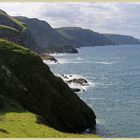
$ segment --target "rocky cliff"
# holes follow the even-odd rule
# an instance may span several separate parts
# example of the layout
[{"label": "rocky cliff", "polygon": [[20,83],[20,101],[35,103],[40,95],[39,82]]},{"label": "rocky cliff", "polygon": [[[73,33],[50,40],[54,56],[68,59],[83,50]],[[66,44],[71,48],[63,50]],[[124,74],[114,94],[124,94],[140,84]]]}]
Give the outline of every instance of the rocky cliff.
[{"label": "rocky cliff", "polygon": [[96,123],[96,117],[93,111],[77,96],[61,78],[56,76],[52,73],[47,65],[43,63],[42,59],[35,53],[30,50],[8,41],[0,39],[0,96],[8,98],[19,103],[23,107],[29,111],[34,113],[38,115],[39,121],[48,125],[56,129],[67,132],[81,132],[90,127],[94,127]]},{"label": "rocky cliff", "polygon": [[51,52],[51,53],[54,52],[65,53],[63,52],[72,53],[77,53],[77,50],[71,46],[71,44],[69,40],[64,37],[50,26],[46,21],[44,21],[34,18],[20,17],[16,17],[16,19],[20,20],[20,21],[25,23],[28,27],[30,30],[33,37],[36,42],[44,51]]},{"label": "rocky cliff", "polygon": [[114,45],[114,43],[109,39],[105,36],[101,34],[88,29],[83,29],[79,27],[64,27],[60,28],[56,28],[56,29],[61,35],[70,40],[71,44],[77,47],[86,46],[99,46],[110,45]]},{"label": "rocky cliff", "polygon": [[[29,48],[38,53],[54,52],[58,52],[57,51],[61,53],[65,52],[70,53],[77,53],[77,50],[71,46],[67,45],[69,44],[65,38],[63,37],[56,31],[52,28],[51,27],[47,22],[41,21],[37,19],[31,19],[20,17],[18,19],[14,17],[12,17],[5,12],[1,10],[0,11],[0,38],[3,38],[23,46]],[[67,46],[69,46],[68,48],[67,50]],[[27,26],[26,24],[27,22]]]},{"label": "rocky cliff", "polygon": [[140,41],[137,39],[133,37],[128,35],[124,35],[110,34],[104,34],[104,35],[115,43],[115,45],[119,45],[132,44],[140,44]]}]

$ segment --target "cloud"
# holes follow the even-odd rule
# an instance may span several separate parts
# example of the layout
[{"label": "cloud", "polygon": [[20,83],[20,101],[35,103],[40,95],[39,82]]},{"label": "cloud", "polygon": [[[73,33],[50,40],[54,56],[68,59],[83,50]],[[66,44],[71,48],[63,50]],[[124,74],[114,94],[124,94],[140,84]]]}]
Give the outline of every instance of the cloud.
[{"label": "cloud", "polygon": [[27,2],[23,2],[17,3],[1,3],[0,5],[0,9],[2,9],[6,11],[11,15],[16,16],[20,16],[35,17],[48,22],[54,27],[71,26],[80,26],[80,27],[92,29],[92,30],[105,33],[105,32],[109,33],[126,34],[132,35],[137,37],[140,38],[140,27],[139,29],[140,21],[140,4],[138,3],[123,3],[115,2],[111,3],[111,2],[102,3],[98,2],[94,3],[87,2],[83,3],[69,2],[70,3],[66,2],[60,3],[62,2],[55,3]]}]

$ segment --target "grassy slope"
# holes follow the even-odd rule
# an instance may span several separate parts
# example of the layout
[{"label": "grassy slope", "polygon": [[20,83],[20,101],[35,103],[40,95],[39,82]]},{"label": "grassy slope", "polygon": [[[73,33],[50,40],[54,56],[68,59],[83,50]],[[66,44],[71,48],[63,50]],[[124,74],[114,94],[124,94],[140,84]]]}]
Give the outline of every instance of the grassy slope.
[{"label": "grassy slope", "polygon": [[13,17],[11,17],[6,13],[4,11],[0,10],[0,15],[4,15],[4,16],[8,18],[6,19],[10,19],[8,20],[14,23],[18,25],[16,26],[18,26],[24,31],[27,27],[26,28],[25,24]]},{"label": "grassy slope", "polygon": [[0,26],[0,30],[6,30],[13,31],[18,33],[20,32],[16,29],[9,26],[1,25]]},{"label": "grassy slope", "polygon": [[78,138],[82,137],[86,138],[87,137],[94,137],[98,138],[98,136],[94,135],[87,135],[73,134],[63,133],[48,127],[44,125],[38,124],[36,122],[36,118],[34,114],[27,112],[18,113],[14,112],[10,112],[3,115],[0,115],[0,137],[38,137],[42,138],[49,137],[80,137]]}]

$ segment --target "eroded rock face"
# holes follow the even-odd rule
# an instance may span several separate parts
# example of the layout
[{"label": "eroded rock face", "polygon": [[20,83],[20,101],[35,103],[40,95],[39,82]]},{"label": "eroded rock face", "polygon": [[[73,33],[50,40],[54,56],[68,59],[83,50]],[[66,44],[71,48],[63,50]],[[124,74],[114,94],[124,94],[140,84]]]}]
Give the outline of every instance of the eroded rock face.
[{"label": "eroded rock face", "polygon": [[61,78],[56,76],[52,73],[47,65],[43,63],[42,59],[36,54],[27,49],[18,46],[12,43],[2,40],[0,40],[0,80],[0,90],[2,95],[17,101],[25,108],[30,111],[38,115],[43,119],[45,123],[54,128],[62,131],[71,132],[81,132],[90,127],[93,127],[96,123],[96,117],[92,109],[91,109],[77,96]]},{"label": "eroded rock face", "polygon": [[49,60],[55,62],[57,62],[57,60],[52,56],[50,54],[44,53],[45,54],[41,54],[40,57],[44,60]]}]

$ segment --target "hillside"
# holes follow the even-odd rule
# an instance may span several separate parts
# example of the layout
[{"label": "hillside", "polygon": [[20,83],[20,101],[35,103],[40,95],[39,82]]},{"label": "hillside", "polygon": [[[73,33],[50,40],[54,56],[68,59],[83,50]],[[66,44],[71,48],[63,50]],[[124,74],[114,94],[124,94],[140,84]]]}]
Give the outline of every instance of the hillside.
[{"label": "hillside", "polygon": [[[1,10],[0,11],[0,38],[3,38],[18,44],[23,46],[29,48],[38,53],[42,53],[51,52],[51,53],[56,52],[65,53],[63,52],[72,53],[78,53],[78,51],[70,45],[68,45],[67,40],[68,39],[63,38],[59,33],[52,28],[51,27],[47,22],[41,21],[37,19],[28,19],[20,17],[20,20],[14,17],[9,16],[7,13]],[[25,19],[22,21],[26,22],[24,24],[21,20],[21,19]],[[27,22],[27,26],[26,24]]]},{"label": "hillside", "polygon": [[35,51],[39,53],[41,53],[43,50],[40,48],[39,47],[36,43],[31,34],[30,31],[26,25],[20,21],[15,18],[10,16],[5,12],[1,10],[0,11],[0,38],[2,38],[6,39],[15,43],[19,43],[17,44],[22,45]]},{"label": "hillside", "polygon": [[110,34],[104,34],[106,37],[113,41],[116,45],[120,45],[131,44],[140,44],[140,41],[137,39],[133,37],[128,35],[124,35]]},{"label": "hillside", "polygon": [[39,46],[44,50],[48,52],[64,52],[73,53],[77,53],[77,50],[71,46],[70,42],[50,26],[46,21],[42,21],[38,19],[34,18],[20,17],[15,17],[19,20],[25,23],[29,28],[34,39]]},{"label": "hillside", "polygon": [[72,45],[77,46],[75,47],[84,46],[99,46],[110,45],[114,45],[114,43],[109,39],[105,36],[103,35],[88,29],[83,29],[79,27],[63,27],[61,28],[56,28],[57,31],[63,36],[71,41]]},{"label": "hillside", "polygon": [[[20,106],[33,113],[37,115],[37,122],[42,123],[49,126],[54,128],[60,131],[78,133],[83,131],[88,128],[94,128],[96,123],[96,117],[93,111],[79,98],[61,78],[56,76],[52,73],[47,65],[43,63],[42,59],[35,53],[30,50],[18,45],[8,41],[0,39],[0,91],[0,97],[9,99],[20,104]],[[1,101],[1,109],[5,108]]]}]

